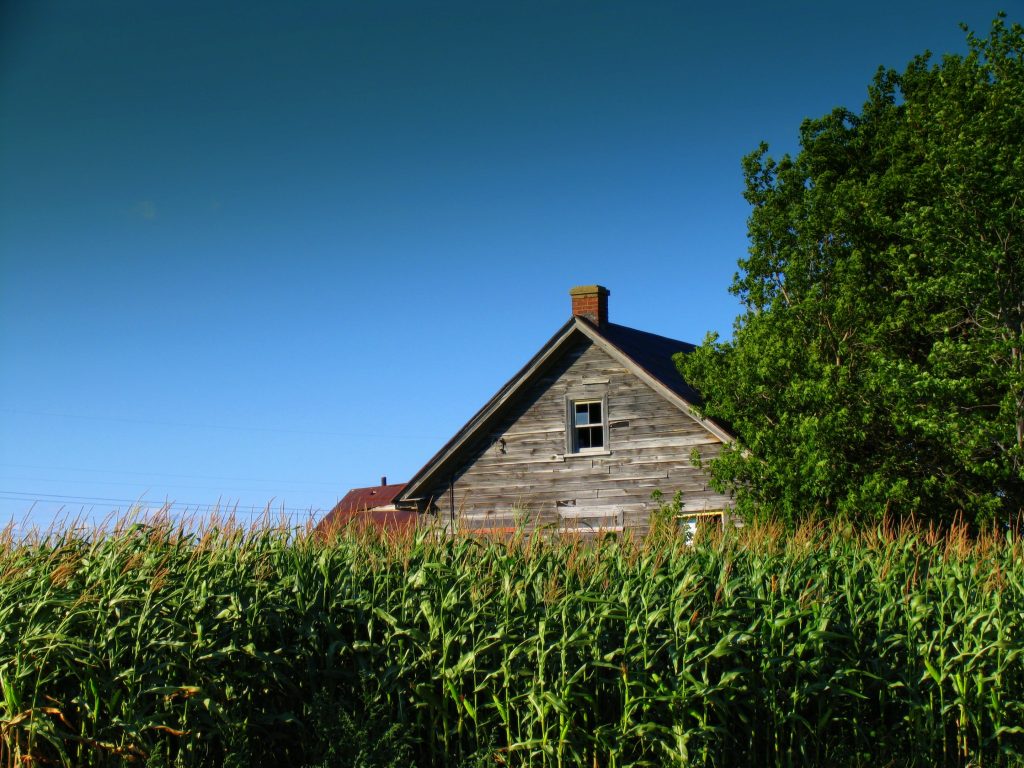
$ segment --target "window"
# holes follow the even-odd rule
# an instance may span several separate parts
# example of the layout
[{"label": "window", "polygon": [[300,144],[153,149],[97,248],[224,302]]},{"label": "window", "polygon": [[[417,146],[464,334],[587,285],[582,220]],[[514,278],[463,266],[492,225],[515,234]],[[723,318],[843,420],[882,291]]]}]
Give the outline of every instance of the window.
[{"label": "window", "polygon": [[569,415],[570,420],[571,452],[576,453],[606,449],[606,438],[605,400],[577,400],[570,402]]},{"label": "window", "polygon": [[724,516],[721,510],[682,513],[677,519],[680,530],[683,534],[685,542],[691,545],[697,536],[713,528],[721,530],[724,523]]}]

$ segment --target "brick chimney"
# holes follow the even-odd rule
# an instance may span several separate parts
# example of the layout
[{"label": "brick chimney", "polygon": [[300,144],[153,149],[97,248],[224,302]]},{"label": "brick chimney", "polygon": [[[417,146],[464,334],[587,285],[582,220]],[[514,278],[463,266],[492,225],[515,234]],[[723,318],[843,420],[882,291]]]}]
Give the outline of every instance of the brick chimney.
[{"label": "brick chimney", "polygon": [[610,291],[605,287],[598,285],[573,287],[570,291],[572,302],[572,315],[584,317],[600,328],[606,325],[608,321],[608,298]]}]

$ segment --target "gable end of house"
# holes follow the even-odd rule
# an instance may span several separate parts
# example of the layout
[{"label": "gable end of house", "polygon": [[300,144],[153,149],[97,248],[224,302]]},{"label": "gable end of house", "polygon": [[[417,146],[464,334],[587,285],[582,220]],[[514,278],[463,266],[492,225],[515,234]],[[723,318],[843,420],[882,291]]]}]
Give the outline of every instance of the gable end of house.
[{"label": "gable end of house", "polygon": [[528,520],[535,524],[586,529],[646,528],[653,490],[683,494],[685,508],[700,511],[723,508],[730,502],[710,489],[704,472],[690,459],[695,451],[706,461],[733,437],[719,425],[699,417],[699,396],[678,375],[671,355],[694,349],[689,344],[607,322],[607,306],[597,305],[597,318],[593,320],[594,302],[581,303],[573,293],[574,315],[541,349],[410,481],[395,503],[438,514],[446,526],[486,530],[506,530]]}]

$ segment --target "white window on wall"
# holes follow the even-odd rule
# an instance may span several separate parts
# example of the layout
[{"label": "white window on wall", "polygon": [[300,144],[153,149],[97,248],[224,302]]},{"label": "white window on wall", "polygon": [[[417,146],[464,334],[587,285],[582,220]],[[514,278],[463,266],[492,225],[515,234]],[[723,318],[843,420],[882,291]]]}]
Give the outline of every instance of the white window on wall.
[{"label": "white window on wall", "polygon": [[570,400],[569,407],[569,423],[568,428],[570,440],[569,450],[573,453],[583,453],[593,451],[607,451],[607,432],[606,401],[601,399]]},{"label": "white window on wall", "polygon": [[723,510],[712,510],[708,511],[683,513],[677,518],[679,528],[683,535],[686,543],[693,543],[699,531],[713,527],[721,530],[724,519]]}]

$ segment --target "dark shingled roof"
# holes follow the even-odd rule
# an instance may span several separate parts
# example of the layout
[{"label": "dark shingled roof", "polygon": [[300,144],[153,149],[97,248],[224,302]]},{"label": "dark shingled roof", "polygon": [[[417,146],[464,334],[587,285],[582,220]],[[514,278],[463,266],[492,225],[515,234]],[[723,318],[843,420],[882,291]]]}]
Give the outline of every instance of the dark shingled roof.
[{"label": "dark shingled roof", "polygon": [[593,326],[597,332],[668,388],[692,404],[699,405],[701,401],[699,393],[684,381],[673,361],[673,355],[680,352],[691,352],[696,348],[693,344],[607,322],[603,328]]}]

